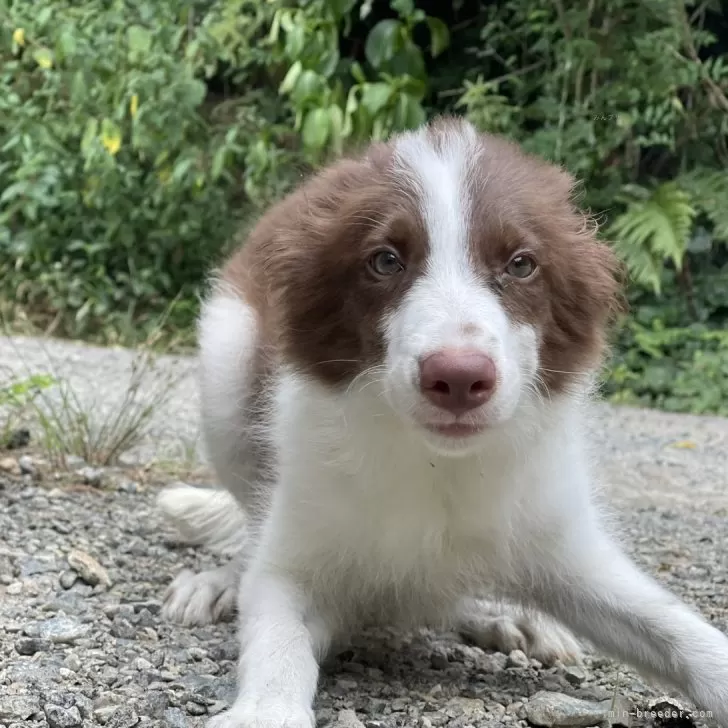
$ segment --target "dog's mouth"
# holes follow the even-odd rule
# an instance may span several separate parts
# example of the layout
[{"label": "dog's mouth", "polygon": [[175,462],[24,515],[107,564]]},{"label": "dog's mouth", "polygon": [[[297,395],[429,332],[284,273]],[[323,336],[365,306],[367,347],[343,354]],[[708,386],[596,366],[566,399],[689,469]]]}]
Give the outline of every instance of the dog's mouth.
[{"label": "dog's mouth", "polygon": [[429,431],[440,436],[453,439],[465,439],[477,435],[485,429],[485,424],[479,424],[454,422],[445,424],[441,423],[428,423],[426,427]]}]

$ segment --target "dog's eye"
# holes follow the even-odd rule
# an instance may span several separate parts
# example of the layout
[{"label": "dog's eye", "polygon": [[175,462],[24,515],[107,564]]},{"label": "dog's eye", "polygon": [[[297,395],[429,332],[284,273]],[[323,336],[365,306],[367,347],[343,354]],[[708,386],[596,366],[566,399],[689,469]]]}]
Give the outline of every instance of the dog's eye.
[{"label": "dog's eye", "polygon": [[404,266],[396,254],[392,251],[387,249],[376,252],[369,260],[369,265],[372,271],[378,276],[382,277],[394,275],[404,270]]},{"label": "dog's eye", "polygon": [[525,279],[531,276],[536,271],[537,265],[535,261],[530,255],[520,254],[514,257],[508,264],[506,267],[506,273],[514,278]]}]

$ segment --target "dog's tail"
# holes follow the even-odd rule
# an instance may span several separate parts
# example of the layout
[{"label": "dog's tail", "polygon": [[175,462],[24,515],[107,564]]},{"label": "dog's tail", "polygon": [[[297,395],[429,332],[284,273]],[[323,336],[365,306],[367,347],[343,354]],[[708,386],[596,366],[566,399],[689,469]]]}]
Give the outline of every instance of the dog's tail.
[{"label": "dog's tail", "polygon": [[184,542],[194,545],[203,545],[215,552],[229,554],[239,552],[247,539],[247,530],[246,516],[241,506],[232,494],[225,490],[214,488],[203,488],[180,484],[167,487],[158,494],[157,503],[166,517],[174,526]]}]

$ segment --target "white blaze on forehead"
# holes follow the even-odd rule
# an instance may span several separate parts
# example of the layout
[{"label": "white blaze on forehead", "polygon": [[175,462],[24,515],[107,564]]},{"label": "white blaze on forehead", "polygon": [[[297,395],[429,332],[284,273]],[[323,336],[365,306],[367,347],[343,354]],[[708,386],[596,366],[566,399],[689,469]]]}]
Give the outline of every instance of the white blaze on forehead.
[{"label": "white blaze on forehead", "polygon": [[450,277],[473,278],[468,246],[468,237],[472,203],[469,180],[478,151],[477,135],[472,126],[465,123],[437,132],[437,140],[424,129],[408,133],[399,138],[395,145],[395,157],[399,173],[406,177],[408,187],[413,189],[428,235],[428,276],[435,276],[443,282]]}]

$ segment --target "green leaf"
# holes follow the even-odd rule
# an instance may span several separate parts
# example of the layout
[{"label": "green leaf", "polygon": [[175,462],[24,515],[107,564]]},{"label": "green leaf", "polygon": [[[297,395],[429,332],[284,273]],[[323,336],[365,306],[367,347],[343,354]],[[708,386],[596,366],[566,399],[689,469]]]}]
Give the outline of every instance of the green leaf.
[{"label": "green leaf", "polygon": [[47,70],[53,67],[53,54],[48,48],[40,47],[33,54],[33,58],[40,67]]},{"label": "green leaf", "polygon": [[361,98],[360,102],[372,116],[376,116],[382,108],[384,108],[391,97],[392,93],[392,89],[387,83],[370,83],[363,86]]},{"label": "green leaf", "polygon": [[306,68],[300,75],[291,93],[291,97],[295,104],[299,105],[306,101],[317,97],[322,93],[326,85],[324,80],[314,71]]},{"label": "green leaf", "polygon": [[431,54],[433,58],[438,56],[449,46],[450,40],[450,34],[447,25],[439,18],[428,16],[427,21],[431,35]]},{"label": "green leaf", "polygon": [[132,25],[127,30],[127,38],[131,57],[136,57],[145,55],[150,51],[152,43],[152,34],[145,28],[138,25]]},{"label": "green leaf", "polygon": [[286,94],[290,92],[294,89],[303,69],[302,63],[299,59],[290,67],[279,87],[279,93]]},{"label": "green leaf", "polygon": [[328,0],[328,5],[335,14],[337,18],[342,18],[350,13],[356,4],[356,0]]},{"label": "green leaf", "polygon": [[97,137],[99,125],[97,119],[93,118],[87,121],[83,136],[81,142],[81,150],[84,155],[87,155],[92,145]]},{"label": "green leaf", "polygon": [[319,150],[323,149],[329,137],[331,129],[331,122],[328,109],[318,108],[311,111],[307,114],[303,123],[302,134],[302,139],[306,148],[313,150]]},{"label": "green leaf", "polygon": [[361,66],[358,62],[354,61],[351,66],[351,73],[353,77],[357,83],[362,84],[366,82],[366,76]]},{"label": "green leaf", "polygon": [[344,123],[344,111],[337,105],[331,105],[328,110],[329,116],[330,136],[333,147],[337,154],[341,154],[342,150],[342,143]]},{"label": "green leaf", "polygon": [[610,227],[609,233],[614,242],[615,250],[624,261],[635,280],[659,293],[661,286],[661,271],[665,261],[671,261],[678,271],[681,267],[688,244],[696,212],[687,193],[673,181],[662,184],[644,200],[644,189],[637,188],[630,192],[631,199],[625,212],[616,218]]},{"label": "green leaf", "polygon": [[391,0],[390,4],[391,8],[397,12],[401,17],[407,17],[413,14],[415,10],[415,6],[413,0]]},{"label": "green leaf", "polygon": [[374,68],[379,68],[394,56],[400,48],[402,40],[401,33],[403,26],[401,22],[393,19],[385,19],[376,24],[368,35],[365,45],[365,54],[368,61]]}]

